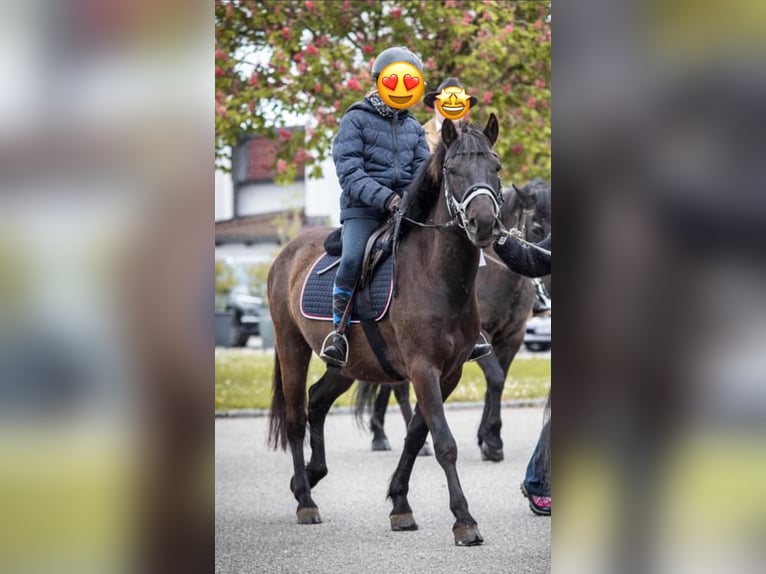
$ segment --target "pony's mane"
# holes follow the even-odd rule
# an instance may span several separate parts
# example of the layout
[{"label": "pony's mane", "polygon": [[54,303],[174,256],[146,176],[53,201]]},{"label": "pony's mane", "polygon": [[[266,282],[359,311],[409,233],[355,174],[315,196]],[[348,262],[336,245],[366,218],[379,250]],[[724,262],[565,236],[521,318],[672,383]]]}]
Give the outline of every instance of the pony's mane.
[{"label": "pony's mane", "polygon": [[[420,222],[424,222],[435,206],[441,192],[444,165],[448,152],[444,143],[441,139],[437,147],[404,192],[401,208],[404,215],[413,220]],[[449,155],[491,153],[491,146],[488,139],[481,128],[470,124],[459,129],[459,136],[449,149]],[[402,225],[402,237],[412,225]]]}]

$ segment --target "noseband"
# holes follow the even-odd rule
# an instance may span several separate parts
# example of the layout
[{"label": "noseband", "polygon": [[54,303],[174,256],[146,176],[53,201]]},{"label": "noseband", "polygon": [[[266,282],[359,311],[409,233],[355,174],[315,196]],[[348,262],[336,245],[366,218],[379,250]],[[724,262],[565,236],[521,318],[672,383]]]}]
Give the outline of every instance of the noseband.
[{"label": "noseband", "polygon": [[493,206],[493,216],[497,221],[503,199],[489,184],[483,183],[478,183],[474,184],[467,189],[463,195],[463,199],[458,201],[448,182],[446,166],[446,160],[443,171],[443,184],[445,200],[451,220],[468,234],[466,227],[467,223],[467,218],[466,211],[470,203],[479,196],[487,196],[491,199]]}]

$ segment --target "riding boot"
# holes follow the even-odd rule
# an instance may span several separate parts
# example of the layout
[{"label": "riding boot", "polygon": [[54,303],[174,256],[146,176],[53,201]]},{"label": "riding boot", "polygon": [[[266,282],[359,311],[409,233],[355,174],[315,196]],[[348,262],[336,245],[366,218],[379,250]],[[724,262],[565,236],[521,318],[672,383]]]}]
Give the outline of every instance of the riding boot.
[{"label": "riding boot", "polygon": [[536,292],[536,297],[533,308],[533,316],[543,316],[551,313],[551,309],[550,300],[547,295],[544,285],[540,279],[534,279],[534,281]]},{"label": "riding boot", "polygon": [[479,339],[472,350],[469,356],[468,361],[475,361],[488,355],[492,353],[493,348],[491,344],[487,341],[486,337],[481,333]]},{"label": "riding boot", "polygon": [[[348,342],[346,336],[339,331],[342,318],[350,301],[353,291],[352,289],[343,287],[336,284],[333,289],[333,332],[326,336],[320,356],[328,365],[343,367],[346,365],[348,356]],[[346,324],[347,326],[351,315],[349,313]]]}]

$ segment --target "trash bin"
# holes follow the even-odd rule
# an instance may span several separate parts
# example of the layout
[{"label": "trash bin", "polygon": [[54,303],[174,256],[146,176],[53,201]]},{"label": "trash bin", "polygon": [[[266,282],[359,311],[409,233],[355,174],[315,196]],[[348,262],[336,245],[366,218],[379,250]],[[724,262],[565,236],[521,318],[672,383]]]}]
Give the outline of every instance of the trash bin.
[{"label": "trash bin", "polygon": [[233,312],[225,311],[216,311],[215,316],[215,346],[219,346],[228,347],[232,346],[236,338],[237,332],[234,319],[235,316]]},{"label": "trash bin", "polygon": [[259,331],[263,349],[270,349],[274,348],[274,342],[273,323],[270,316],[266,315],[261,317],[259,323]]}]

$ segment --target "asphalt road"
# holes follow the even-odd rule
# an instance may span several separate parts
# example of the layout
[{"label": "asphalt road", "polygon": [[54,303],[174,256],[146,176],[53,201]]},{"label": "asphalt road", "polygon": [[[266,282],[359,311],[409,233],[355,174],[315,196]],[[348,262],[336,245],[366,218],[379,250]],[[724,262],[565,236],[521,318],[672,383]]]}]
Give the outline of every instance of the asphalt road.
[{"label": "asphalt road", "polygon": [[485,540],[483,547],[455,547],[451,530],[454,519],[449,509],[445,475],[433,457],[418,457],[411,480],[409,500],[420,529],[414,532],[392,532],[389,528],[390,503],[385,496],[389,479],[395,467],[404,437],[404,425],[395,408],[388,411],[387,432],[394,450],[387,452],[371,452],[370,435],[358,428],[350,414],[330,414],[325,425],[329,473],[312,491],[324,523],[317,525],[297,525],[295,513],[297,504],[287,486],[292,473],[291,457],[287,452],[269,450],[266,445],[267,418],[216,418],[216,573],[230,574],[285,572],[320,573],[445,573],[464,572],[541,573],[550,571],[550,518],[532,515],[518,488],[542,424],[542,408],[504,409],[505,460],[500,463],[482,462],[474,437],[482,412],[477,408],[447,409],[447,417],[459,447],[458,471],[471,511]]}]

